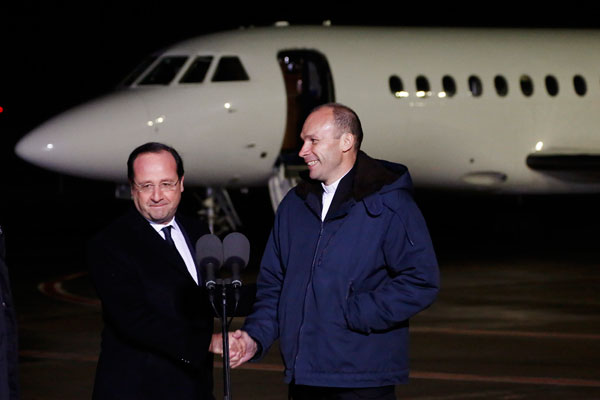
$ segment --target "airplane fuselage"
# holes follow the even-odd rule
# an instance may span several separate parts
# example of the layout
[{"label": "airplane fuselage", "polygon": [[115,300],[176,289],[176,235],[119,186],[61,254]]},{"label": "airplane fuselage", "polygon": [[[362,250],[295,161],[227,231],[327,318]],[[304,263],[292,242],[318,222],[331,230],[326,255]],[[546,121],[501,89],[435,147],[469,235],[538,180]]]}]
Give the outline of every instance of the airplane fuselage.
[{"label": "airplane fuselage", "polygon": [[[599,155],[600,97],[597,68],[600,63],[600,31],[435,29],[331,27],[272,27],[217,33],[193,39],[169,47],[130,83],[111,94],[72,109],[48,121],[22,139],[15,150],[23,158],[45,168],[72,175],[121,182],[126,181],[124,163],[131,149],[149,140],[167,143],[178,149],[185,160],[187,185],[231,187],[265,185],[281,153],[284,139],[293,141],[288,150],[294,152],[293,128],[305,113],[291,108],[293,104],[310,104],[334,100],[354,108],[361,118],[365,136],[362,148],[371,156],[406,164],[417,186],[457,189],[485,189],[497,192],[524,193],[598,192],[600,181],[593,170],[532,168],[527,162],[529,156],[556,155],[567,158]],[[231,80],[216,79],[222,57],[238,57],[248,79],[233,75]],[[182,63],[168,82],[154,83],[148,77],[162,61],[169,57]],[[199,56],[209,66],[200,82],[181,82]]]}]

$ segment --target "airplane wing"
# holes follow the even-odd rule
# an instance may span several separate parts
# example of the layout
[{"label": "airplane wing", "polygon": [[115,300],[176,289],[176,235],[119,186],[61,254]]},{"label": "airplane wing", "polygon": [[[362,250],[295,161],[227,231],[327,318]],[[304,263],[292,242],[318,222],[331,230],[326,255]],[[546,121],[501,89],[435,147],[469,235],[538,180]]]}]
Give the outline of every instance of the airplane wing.
[{"label": "airplane wing", "polygon": [[526,162],[528,167],[534,170],[541,171],[565,171],[600,172],[600,154],[591,154],[587,152],[582,152],[580,153],[570,153],[566,154],[554,153],[535,153],[528,155]]}]

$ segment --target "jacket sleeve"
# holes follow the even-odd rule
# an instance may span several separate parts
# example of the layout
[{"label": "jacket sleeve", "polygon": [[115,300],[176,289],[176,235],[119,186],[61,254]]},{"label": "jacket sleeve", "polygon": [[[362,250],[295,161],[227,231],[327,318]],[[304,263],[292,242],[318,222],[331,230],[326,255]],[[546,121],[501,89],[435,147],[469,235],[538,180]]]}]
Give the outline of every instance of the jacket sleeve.
[{"label": "jacket sleeve", "polygon": [[383,241],[383,253],[390,279],[375,290],[363,292],[354,292],[349,295],[346,306],[346,319],[350,328],[359,332],[366,333],[385,330],[396,327],[433,303],[439,290],[439,274],[437,262],[431,241],[423,216],[414,202],[411,200],[404,203],[400,210],[392,210],[392,217]]},{"label": "jacket sleeve", "polygon": [[[124,340],[137,347],[195,367],[200,367],[206,361],[212,330],[198,321],[185,321],[157,312],[148,305],[146,299],[148,294],[134,268],[130,268],[135,262],[126,255],[113,251],[111,246],[99,240],[93,240],[88,247],[88,263],[98,295],[102,302],[103,315],[110,328]],[[159,295],[159,293],[152,293],[149,295]]]},{"label": "jacket sleeve", "polygon": [[279,337],[278,310],[279,299],[283,284],[283,265],[281,261],[278,231],[279,218],[277,216],[274,226],[271,232],[261,262],[261,266],[257,281],[257,290],[256,301],[253,307],[253,311],[246,319],[243,328],[252,338],[260,344],[257,355],[253,358],[253,361],[259,360],[265,355],[272,344]]}]

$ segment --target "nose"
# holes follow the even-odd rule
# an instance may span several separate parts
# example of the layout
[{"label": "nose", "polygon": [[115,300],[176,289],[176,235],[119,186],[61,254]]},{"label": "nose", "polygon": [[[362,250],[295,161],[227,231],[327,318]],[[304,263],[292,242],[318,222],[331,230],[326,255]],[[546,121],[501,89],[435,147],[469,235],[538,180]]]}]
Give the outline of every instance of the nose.
[{"label": "nose", "polygon": [[163,199],[163,192],[160,186],[161,185],[154,185],[154,188],[153,186],[151,194],[150,198],[153,202],[158,203]]},{"label": "nose", "polygon": [[308,141],[304,141],[304,143],[302,147],[299,152],[299,156],[302,158],[303,158],[310,153],[310,142]]},{"label": "nose", "polygon": [[162,191],[159,189],[157,188],[153,190],[153,191],[150,198],[154,203],[159,203],[162,199]]}]

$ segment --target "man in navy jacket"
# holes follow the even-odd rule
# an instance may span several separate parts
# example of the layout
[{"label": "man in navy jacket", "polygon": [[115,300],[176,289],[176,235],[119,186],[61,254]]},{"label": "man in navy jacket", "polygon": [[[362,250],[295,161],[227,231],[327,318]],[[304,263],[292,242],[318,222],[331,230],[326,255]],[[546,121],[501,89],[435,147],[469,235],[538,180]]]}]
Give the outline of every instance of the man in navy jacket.
[{"label": "man in navy jacket", "polygon": [[288,193],[280,205],[262,261],[257,286],[257,301],[239,336],[246,341],[247,352],[240,362],[260,359],[276,339],[280,339],[280,346],[285,368],[285,381],[290,384],[290,393],[294,399],[355,399],[362,398],[395,399],[394,386],[408,380],[408,319],[430,305],[436,297],[439,285],[439,275],[436,258],[425,222],[411,195],[412,185],[406,166],[375,160],[359,150],[363,134],[358,116],[348,107],[338,104],[327,104],[314,110],[305,121],[301,135],[304,142],[300,155],[308,165],[309,177]]}]

